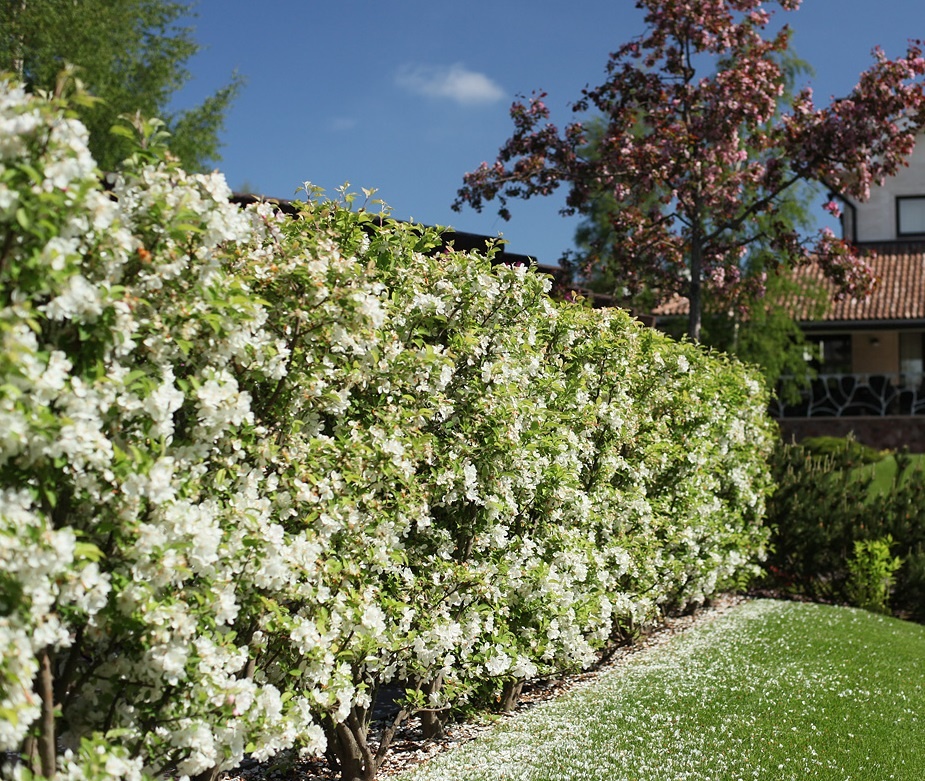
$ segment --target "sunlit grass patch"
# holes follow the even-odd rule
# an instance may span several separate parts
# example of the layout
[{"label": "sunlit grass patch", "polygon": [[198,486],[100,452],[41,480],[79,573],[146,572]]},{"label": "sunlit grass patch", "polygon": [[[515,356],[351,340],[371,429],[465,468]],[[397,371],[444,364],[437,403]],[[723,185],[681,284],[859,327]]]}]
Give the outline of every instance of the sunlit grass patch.
[{"label": "sunlit grass patch", "polygon": [[897,480],[916,479],[918,471],[925,468],[925,454],[910,454],[905,457],[907,464],[904,472],[900,475],[896,457],[892,455],[887,455],[875,463],[861,466],[856,468],[856,473],[860,479],[872,478],[869,488],[869,495],[871,499],[885,494],[893,488]]},{"label": "sunlit grass patch", "polygon": [[728,779],[853,779],[860,780],[925,779],[925,627],[849,608],[764,600],[749,602],[654,649],[632,657],[592,683],[501,724],[491,734],[455,750],[402,777],[403,781],[515,779],[526,781],[687,779],[721,781]]}]

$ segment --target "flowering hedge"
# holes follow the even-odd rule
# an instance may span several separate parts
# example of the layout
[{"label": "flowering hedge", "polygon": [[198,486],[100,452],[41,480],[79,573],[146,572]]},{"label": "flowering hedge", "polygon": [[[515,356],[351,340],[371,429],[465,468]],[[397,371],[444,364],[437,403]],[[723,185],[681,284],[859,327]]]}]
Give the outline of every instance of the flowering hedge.
[{"label": "flowering hedge", "polygon": [[419,709],[437,722],[444,709],[478,692],[506,690],[547,671],[588,666],[601,648],[639,624],[749,578],[764,553],[763,513],[770,434],[764,388],[740,365],[640,327],[625,314],[553,303],[544,278],[473,253],[438,251],[438,233],[310,197],[295,217],[232,205],[222,176],[187,175],[158,150],[151,131],[105,193],[81,127],[62,104],[6,83],[0,94],[0,671],[0,750],[23,753],[4,776],[82,779],[175,776],[207,778],[238,765],[246,753],[260,760],[290,746],[329,754],[348,778],[372,778],[388,749],[389,730],[375,748],[366,741],[372,705],[382,685],[400,681],[407,691],[398,720]]}]

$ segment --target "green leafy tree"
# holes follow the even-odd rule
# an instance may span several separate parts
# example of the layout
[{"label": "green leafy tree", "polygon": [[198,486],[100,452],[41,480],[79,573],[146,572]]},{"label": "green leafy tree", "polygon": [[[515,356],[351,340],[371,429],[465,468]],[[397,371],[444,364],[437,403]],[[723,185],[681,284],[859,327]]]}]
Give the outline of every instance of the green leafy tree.
[{"label": "green leafy tree", "polygon": [[[776,260],[776,249],[766,238],[774,231],[765,214],[754,219],[759,238],[749,249],[741,268],[743,283],[736,292],[708,289],[704,291],[704,315],[701,339],[707,345],[734,355],[744,361],[758,366],[769,386],[775,388],[785,402],[792,403],[799,399],[799,392],[816,376],[806,358],[815,356],[816,346],[808,341],[793,314],[795,308],[812,319],[822,318],[830,304],[829,294],[822,285],[789,267],[780,267]],[[775,220],[795,233],[807,233],[815,226],[808,203],[818,194],[818,187],[805,182],[802,187],[793,188],[781,201]]]},{"label": "green leafy tree", "polygon": [[807,341],[805,335],[790,313],[786,302],[800,301],[802,306],[810,307],[815,317],[822,317],[829,304],[826,292],[818,283],[794,278],[790,274],[770,274],[765,284],[766,292],[724,312],[714,311],[709,299],[703,325],[702,340],[706,344],[734,355],[743,361],[756,365],[771,388],[777,388],[778,394],[785,403],[798,402],[801,390],[816,376],[806,357],[815,357],[816,346]]},{"label": "green leafy tree", "polygon": [[190,3],[159,0],[0,0],[0,70],[14,72],[31,90],[55,91],[62,71],[71,65],[88,92],[99,99],[80,109],[80,118],[89,130],[91,151],[102,170],[113,170],[129,153],[132,143],[126,138],[112,135],[109,131],[122,115],[162,116],[171,134],[171,150],[188,170],[200,170],[219,158],[219,136],[226,113],[242,82],[238,76],[194,108],[174,113],[169,112],[169,100],[191,77],[186,64],[200,48],[192,36],[192,29],[181,22],[191,15]]}]

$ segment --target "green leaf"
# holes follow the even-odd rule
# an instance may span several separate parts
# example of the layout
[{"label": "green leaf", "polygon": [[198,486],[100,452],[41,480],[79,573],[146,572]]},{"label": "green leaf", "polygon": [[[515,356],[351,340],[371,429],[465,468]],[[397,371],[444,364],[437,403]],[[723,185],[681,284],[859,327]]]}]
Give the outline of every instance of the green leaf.
[{"label": "green leaf", "polygon": [[79,560],[87,560],[93,562],[98,562],[106,557],[96,544],[85,542],[77,542],[75,545],[75,558]]},{"label": "green leaf", "polygon": [[136,131],[132,128],[122,123],[118,123],[112,125],[108,131],[113,135],[135,141],[137,137]]},{"label": "green leaf", "polygon": [[54,508],[57,506],[57,496],[50,486],[44,485],[39,488],[39,490],[42,499],[47,503],[49,507]]}]

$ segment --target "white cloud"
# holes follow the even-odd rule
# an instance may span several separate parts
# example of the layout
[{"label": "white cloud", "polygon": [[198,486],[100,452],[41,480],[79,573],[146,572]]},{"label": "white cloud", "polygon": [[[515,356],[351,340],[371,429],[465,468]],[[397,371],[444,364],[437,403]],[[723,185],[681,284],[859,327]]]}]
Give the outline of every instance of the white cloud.
[{"label": "white cloud", "polygon": [[338,132],[353,130],[357,125],[357,121],[355,119],[348,117],[335,117],[329,121],[328,127],[331,131]]},{"label": "white cloud", "polygon": [[411,92],[429,97],[446,98],[464,105],[492,103],[502,99],[505,93],[499,85],[484,74],[468,70],[464,65],[458,63],[451,66],[404,65],[399,69],[395,80],[399,86]]}]

